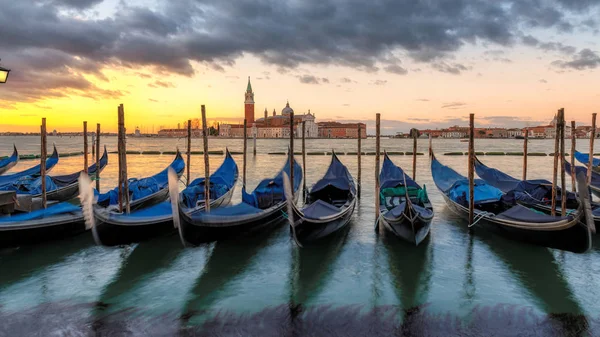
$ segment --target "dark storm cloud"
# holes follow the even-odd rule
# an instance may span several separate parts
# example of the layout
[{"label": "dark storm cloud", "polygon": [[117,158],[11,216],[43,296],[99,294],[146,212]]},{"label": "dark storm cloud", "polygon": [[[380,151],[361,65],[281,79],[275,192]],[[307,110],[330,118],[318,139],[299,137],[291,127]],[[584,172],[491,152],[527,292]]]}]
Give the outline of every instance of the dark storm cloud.
[{"label": "dark storm cloud", "polygon": [[[254,55],[265,63],[275,66],[280,74],[300,65],[312,64],[345,66],[368,72],[377,72],[381,66],[386,71],[403,75],[405,70],[389,55],[395,50],[402,50],[407,57],[419,62],[431,63],[438,71],[456,74],[469,69],[460,63],[449,64],[447,59],[466,44],[482,42],[499,47],[514,45],[522,35],[523,27],[537,27],[564,31],[570,25],[579,26],[578,17],[569,16],[569,23],[564,16],[597,6],[597,2],[588,0],[547,0],[540,4],[522,0],[509,0],[502,2],[463,0],[404,2],[385,0],[362,1],[320,0],[295,1],[239,0],[210,1],[206,0],[157,1],[156,10],[119,2],[115,17],[103,19],[83,19],[71,11],[90,10],[102,0],[45,0],[15,1],[1,0],[3,5],[0,14],[0,46],[4,63],[22,74],[35,67],[42,68],[26,86],[5,86],[0,96],[26,100],[43,94],[46,85],[43,81],[56,71],[49,64],[70,70],[61,73],[77,83],[82,74],[91,74],[105,81],[103,70],[109,68],[119,70],[138,70],[141,66],[159,76],[174,74],[191,77],[196,73],[191,62],[199,62],[214,70],[223,71],[244,54]],[[42,56],[40,61],[18,59],[23,54]],[[88,95],[96,97],[112,95],[99,89]],[[65,94],[59,87],[48,96]],[[522,38],[522,43],[532,45],[532,38]],[[46,61],[44,55],[56,54]],[[547,46],[562,52],[564,48]]]},{"label": "dark storm cloud", "polygon": [[582,50],[578,53],[572,56],[572,59],[569,61],[563,61],[559,60],[552,63],[554,65],[561,68],[569,68],[577,70],[593,69],[600,66],[600,56],[596,52],[586,48]]}]

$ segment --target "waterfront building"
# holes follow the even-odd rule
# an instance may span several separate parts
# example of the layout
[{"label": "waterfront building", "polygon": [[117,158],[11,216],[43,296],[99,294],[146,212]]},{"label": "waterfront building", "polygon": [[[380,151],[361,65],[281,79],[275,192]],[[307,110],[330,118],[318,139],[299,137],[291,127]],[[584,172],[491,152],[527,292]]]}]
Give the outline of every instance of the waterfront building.
[{"label": "waterfront building", "polygon": [[358,125],[361,124],[361,138],[367,138],[366,129],[366,124],[362,123],[342,123],[330,121],[328,122],[318,122],[318,133],[319,137],[324,138],[358,138]]}]

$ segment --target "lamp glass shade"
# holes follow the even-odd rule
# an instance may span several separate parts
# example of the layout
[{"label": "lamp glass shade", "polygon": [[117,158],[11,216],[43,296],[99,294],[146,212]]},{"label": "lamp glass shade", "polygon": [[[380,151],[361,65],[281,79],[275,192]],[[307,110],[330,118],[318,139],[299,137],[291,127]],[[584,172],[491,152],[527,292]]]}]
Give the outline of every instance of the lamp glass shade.
[{"label": "lamp glass shade", "polygon": [[0,67],[0,83],[6,83],[10,70]]}]

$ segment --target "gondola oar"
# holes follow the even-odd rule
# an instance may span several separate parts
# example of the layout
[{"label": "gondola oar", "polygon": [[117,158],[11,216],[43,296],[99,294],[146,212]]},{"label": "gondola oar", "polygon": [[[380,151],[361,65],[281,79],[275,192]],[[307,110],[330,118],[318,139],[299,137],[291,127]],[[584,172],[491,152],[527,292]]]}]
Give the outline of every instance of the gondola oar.
[{"label": "gondola oar", "polygon": [[91,229],[93,234],[94,240],[97,245],[101,245],[101,242],[97,233],[95,223],[95,219],[93,209],[93,205],[96,201],[96,198],[94,194],[94,187],[90,178],[86,173],[82,172],[79,176],[79,196],[80,202],[82,209],[82,213],[84,217],[86,229]]},{"label": "gondola oar", "polygon": [[293,218],[294,206],[293,204],[294,200],[293,193],[292,193],[290,180],[286,172],[283,172],[284,191],[287,204],[287,210],[288,212],[287,217],[291,227],[294,241],[299,247],[303,247],[301,243],[298,240],[296,235],[294,217]]},{"label": "gondola oar", "polygon": [[172,214],[173,221],[174,227],[178,229],[179,236],[182,243],[185,248],[186,246],[186,242],[183,236],[182,228],[180,224],[179,207],[179,188],[178,183],[179,179],[175,171],[171,168],[169,168],[168,173],[168,179],[169,197],[171,202]]}]

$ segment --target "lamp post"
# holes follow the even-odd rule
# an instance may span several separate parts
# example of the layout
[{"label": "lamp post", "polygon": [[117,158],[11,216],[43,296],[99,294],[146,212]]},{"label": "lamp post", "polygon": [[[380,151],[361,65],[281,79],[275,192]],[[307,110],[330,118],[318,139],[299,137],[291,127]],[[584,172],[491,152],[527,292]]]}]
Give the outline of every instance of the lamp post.
[{"label": "lamp post", "polygon": [[10,70],[2,67],[0,65],[0,84],[6,83]]}]

